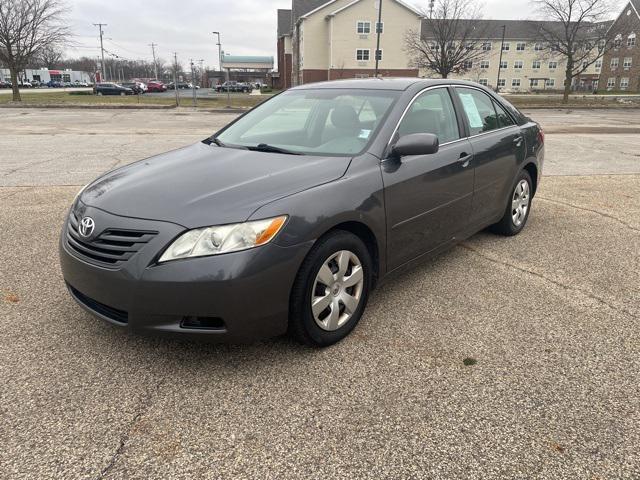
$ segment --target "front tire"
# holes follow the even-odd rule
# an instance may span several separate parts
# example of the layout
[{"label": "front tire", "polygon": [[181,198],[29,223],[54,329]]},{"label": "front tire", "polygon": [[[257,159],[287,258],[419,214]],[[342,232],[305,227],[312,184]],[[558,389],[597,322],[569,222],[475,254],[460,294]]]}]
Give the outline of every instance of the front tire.
[{"label": "front tire", "polygon": [[533,193],[531,177],[527,171],[523,169],[517,177],[513,187],[503,216],[499,222],[491,226],[490,230],[495,233],[506,236],[514,236],[521,232],[526,224],[531,208],[531,204]]},{"label": "front tire", "polygon": [[365,309],[372,281],[372,260],[367,248],[360,238],[348,232],[337,230],[323,237],[314,245],[302,264],[293,286],[290,303],[289,331],[296,340],[311,346],[322,347],[332,345],[345,337],[355,328]]}]

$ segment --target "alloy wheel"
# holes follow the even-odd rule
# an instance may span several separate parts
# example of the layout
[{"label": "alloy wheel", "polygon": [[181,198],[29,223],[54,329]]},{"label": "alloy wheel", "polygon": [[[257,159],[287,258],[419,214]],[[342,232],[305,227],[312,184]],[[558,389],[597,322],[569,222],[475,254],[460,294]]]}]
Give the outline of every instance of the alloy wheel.
[{"label": "alloy wheel", "polygon": [[515,188],[512,200],[512,206],[511,210],[513,223],[517,228],[524,222],[529,208],[530,198],[530,189],[528,181],[525,179],[521,179]]},{"label": "alloy wheel", "polygon": [[312,288],[311,303],[312,314],[317,325],[322,329],[328,331],[333,331],[338,329],[348,322],[359,306],[364,284],[363,268],[360,259],[352,251],[342,250],[333,254],[323,262],[317,274]]}]

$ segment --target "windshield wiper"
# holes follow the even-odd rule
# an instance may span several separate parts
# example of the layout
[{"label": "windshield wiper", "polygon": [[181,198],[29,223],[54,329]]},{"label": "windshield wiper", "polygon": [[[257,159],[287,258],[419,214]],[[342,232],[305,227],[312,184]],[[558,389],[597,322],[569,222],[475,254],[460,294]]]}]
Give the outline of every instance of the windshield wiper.
[{"label": "windshield wiper", "polygon": [[225,144],[222,142],[216,137],[212,137],[210,141],[220,147],[225,147]]},{"label": "windshield wiper", "polygon": [[254,151],[268,152],[273,153],[278,153],[294,155],[302,155],[302,153],[297,152],[285,149],[275,146],[264,143],[261,143],[255,146],[248,146],[247,149]]}]

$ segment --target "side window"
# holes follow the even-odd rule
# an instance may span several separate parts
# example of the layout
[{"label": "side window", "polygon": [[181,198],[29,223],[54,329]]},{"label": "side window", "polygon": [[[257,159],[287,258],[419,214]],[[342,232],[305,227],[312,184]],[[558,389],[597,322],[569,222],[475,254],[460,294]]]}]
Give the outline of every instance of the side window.
[{"label": "side window", "polygon": [[400,136],[417,133],[431,133],[437,135],[440,143],[444,143],[456,140],[460,138],[455,112],[451,98],[446,88],[437,88],[425,92],[418,97],[413,103],[405,115],[400,124],[398,130]]},{"label": "side window", "polygon": [[470,132],[471,136],[490,131],[499,128],[498,124],[498,120],[493,102],[489,96],[478,90],[466,88],[457,88],[456,90],[463,106],[464,111],[470,127]]},{"label": "side window", "polygon": [[498,122],[499,128],[515,125],[515,123],[511,117],[500,104],[494,101],[494,105],[497,115]]}]

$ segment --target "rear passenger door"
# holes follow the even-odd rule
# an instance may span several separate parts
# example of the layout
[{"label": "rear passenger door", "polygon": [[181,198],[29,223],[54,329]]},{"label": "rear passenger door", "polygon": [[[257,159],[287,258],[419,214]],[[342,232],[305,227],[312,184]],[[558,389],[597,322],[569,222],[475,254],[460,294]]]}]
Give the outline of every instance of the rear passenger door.
[{"label": "rear passenger door", "polygon": [[439,152],[433,154],[405,156],[400,159],[385,159],[382,164],[387,222],[387,255],[388,269],[392,270],[417,257],[433,251],[451,242],[458,232],[463,231],[468,226],[473,190],[473,163],[471,147],[463,133],[462,124],[457,117],[450,91],[447,87],[438,87],[425,90],[415,98],[404,114],[391,141],[392,146],[401,136],[418,133],[431,133],[438,136],[440,144]]},{"label": "rear passenger door", "polygon": [[518,167],[526,153],[525,141],[519,127],[511,116],[493,99],[487,94],[479,89],[468,87],[455,87],[460,108],[463,112],[473,150],[475,173],[474,190],[470,221],[471,227],[484,226],[502,216],[506,207],[507,196]]}]

